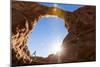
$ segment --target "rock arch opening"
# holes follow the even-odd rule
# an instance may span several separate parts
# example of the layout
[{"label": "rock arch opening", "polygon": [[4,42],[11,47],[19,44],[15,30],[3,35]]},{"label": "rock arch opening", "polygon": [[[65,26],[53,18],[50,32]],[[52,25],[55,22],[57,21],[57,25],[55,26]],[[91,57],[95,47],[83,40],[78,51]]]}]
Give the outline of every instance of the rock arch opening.
[{"label": "rock arch opening", "polygon": [[30,53],[33,57],[35,55],[33,55],[35,51],[36,53],[36,55],[39,56],[43,57],[47,57],[51,54],[56,54],[56,53],[61,51],[61,47],[64,39],[68,34],[68,31],[66,27],[65,28],[65,23],[64,19],[58,17],[54,15],[47,15],[45,16],[40,16],[42,17],[38,19],[40,20],[38,20],[36,26],[35,24],[35,29],[34,27],[32,31],[29,35],[28,42],[27,41],[28,47],[28,48],[30,52]]}]

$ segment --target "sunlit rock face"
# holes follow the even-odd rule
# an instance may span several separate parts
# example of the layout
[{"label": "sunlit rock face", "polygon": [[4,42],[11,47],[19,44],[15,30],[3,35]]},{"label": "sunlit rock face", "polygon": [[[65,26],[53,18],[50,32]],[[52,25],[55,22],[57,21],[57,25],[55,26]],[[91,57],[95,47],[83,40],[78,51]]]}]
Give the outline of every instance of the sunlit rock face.
[{"label": "sunlit rock face", "polygon": [[[54,7],[49,7],[43,6],[37,3],[16,1],[13,1],[12,6],[12,34],[11,38],[12,38],[11,42],[12,56],[12,64],[14,65],[18,65],[33,64],[34,60],[34,57],[31,56],[27,46],[28,45],[27,42],[28,36],[34,28],[37,23],[37,22],[41,16],[54,15],[64,19],[65,21],[65,27],[68,29],[69,33],[65,38],[62,45],[63,50],[61,54],[61,62],[67,62],[84,61],[90,61],[95,60],[95,22],[96,24],[95,17],[95,6],[90,6],[82,7],[79,9],[73,12],[71,12],[65,11],[56,7],[56,11],[58,12],[53,12]],[[44,59],[45,63],[49,62],[50,57],[51,58],[50,63],[52,59],[52,56],[47,57],[49,58],[44,58],[38,57],[36,58],[41,58],[42,62]],[[53,55],[53,59],[54,61],[54,57]],[[56,57],[55,60],[56,62]]]}]

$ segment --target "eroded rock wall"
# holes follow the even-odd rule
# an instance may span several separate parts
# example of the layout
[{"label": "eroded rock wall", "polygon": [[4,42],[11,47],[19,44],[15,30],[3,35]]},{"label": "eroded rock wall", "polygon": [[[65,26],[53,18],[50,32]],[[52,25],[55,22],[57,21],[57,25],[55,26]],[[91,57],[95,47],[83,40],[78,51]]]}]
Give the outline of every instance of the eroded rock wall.
[{"label": "eroded rock wall", "polygon": [[[70,31],[69,32],[69,33],[66,37],[63,42],[63,45],[62,46],[64,50],[63,51],[62,58],[62,62],[68,62],[83,61],[94,61],[95,59],[95,55],[96,55],[95,53],[96,49],[95,51],[96,47],[96,37],[95,39],[96,35],[96,26],[95,28],[96,24],[96,20],[95,19],[96,17],[95,12],[96,14],[95,10],[96,8],[92,6],[86,6],[81,8],[80,8],[77,10],[73,12],[76,16],[76,18],[77,19],[73,20],[73,24],[74,23]],[[70,18],[69,20],[71,20]],[[67,60],[69,61],[66,61]]]},{"label": "eroded rock wall", "polygon": [[55,12],[53,11],[54,7],[49,7],[43,6],[37,3],[31,2],[13,1],[12,4],[12,37],[11,45],[12,53],[12,63],[13,65],[17,65],[32,64],[33,60],[34,61],[31,56],[27,46],[28,45],[27,42],[28,36],[34,28],[36,26],[37,22],[41,16],[50,15],[55,15],[59,17],[64,19],[65,21],[65,25],[69,32],[68,36],[64,39],[62,46],[63,47],[63,51],[61,55],[61,58],[62,62],[82,61],[87,60],[95,60],[95,7],[93,6],[88,7],[90,6],[83,7],[79,9],[72,13],[72,12],[61,10],[63,9],[56,8],[57,12]]}]

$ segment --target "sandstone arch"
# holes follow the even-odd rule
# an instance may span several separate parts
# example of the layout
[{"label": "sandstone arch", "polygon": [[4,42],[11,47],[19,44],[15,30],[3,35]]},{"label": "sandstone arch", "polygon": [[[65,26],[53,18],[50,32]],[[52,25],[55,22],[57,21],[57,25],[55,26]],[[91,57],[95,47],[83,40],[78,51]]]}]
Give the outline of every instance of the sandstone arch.
[{"label": "sandstone arch", "polygon": [[82,7],[77,10],[73,12],[65,11],[61,9],[57,8],[56,7],[57,12],[51,11],[55,8],[53,7],[49,7],[43,6],[37,3],[30,2],[14,1],[13,0],[12,7],[12,34],[11,38],[12,38],[11,42],[12,56],[12,64],[15,65],[32,64],[32,61],[31,56],[27,47],[27,41],[28,35],[34,27],[34,26],[37,22],[41,16],[50,15],[54,15],[64,19],[65,21],[65,27],[67,27],[69,32],[68,36],[64,39],[62,47],[63,47],[63,52],[61,58],[62,62],[68,62],[85,61],[94,61],[95,59],[95,23],[96,25],[95,18],[95,6],[88,6]]}]

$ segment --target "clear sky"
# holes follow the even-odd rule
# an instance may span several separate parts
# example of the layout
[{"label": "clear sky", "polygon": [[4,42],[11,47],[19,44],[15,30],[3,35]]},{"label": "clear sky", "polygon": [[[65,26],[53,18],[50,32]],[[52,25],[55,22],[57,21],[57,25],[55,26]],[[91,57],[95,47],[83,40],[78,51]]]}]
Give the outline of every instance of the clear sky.
[{"label": "clear sky", "polygon": [[[78,5],[68,4],[57,4],[57,7],[61,9],[73,12],[74,11],[81,7],[84,7],[82,5]],[[54,6],[54,3],[39,3],[45,6],[52,7]]]},{"label": "clear sky", "polygon": [[[49,18],[45,17],[43,17],[39,19],[38,23],[35,28],[30,35],[29,39],[28,40],[28,47],[31,53],[31,54],[35,51],[36,51],[36,55],[39,56],[46,57],[50,54],[54,52],[54,50],[57,46],[61,45],[63,40],[68,33],[68,31],[65,27],[64,24],[64,20],[60,18],[56,17],[47,17]],[[65,10],[72,11],[73,11],[79,8],[80,7],[82,6],[74,5],[56,5],[58,7]],[[51,4],[41,3],[42,5],[49,6],[49,7],[54,6],[54,4]]]}]

